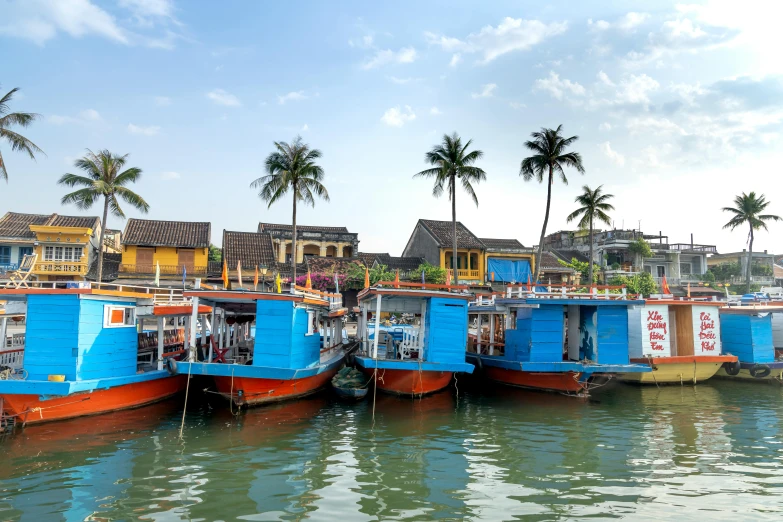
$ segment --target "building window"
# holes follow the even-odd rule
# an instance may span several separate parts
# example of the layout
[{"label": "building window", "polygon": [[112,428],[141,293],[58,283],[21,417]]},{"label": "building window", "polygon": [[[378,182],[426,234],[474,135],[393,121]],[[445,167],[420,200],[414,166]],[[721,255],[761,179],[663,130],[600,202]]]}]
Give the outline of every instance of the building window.
[{"label": "building window", "polygon": [[24,256],[33,254],[33,248],[31,247],[20,247],[19,250],[19,262],[21,263],[24,257]]},{"label": "building window", "polygon": [[104,327],[108,328],[129,327],[135,327],[136,323],[135,311],[135,307],[127,306],[120,306],[106,305],[104,308]]},{"label": "building window", "polygon": [[691,263],[680,263],[680,272],[683,276],[692,274],[692,267]]},{"label": "building window", "polygon": [[7,246],[0,246],[0,265],[9,265],[11,262],[11,248]]},{"label": "building window", "polygon": [[657,265],[657,276],[660,277],[665,277],[665,266],[663,265]]},{"label": "building window", "polygon": [[56,261],[79,262],[83,254],[83,247],[72,247],[50,246],[46,246],[44,249],[44,261]]}]

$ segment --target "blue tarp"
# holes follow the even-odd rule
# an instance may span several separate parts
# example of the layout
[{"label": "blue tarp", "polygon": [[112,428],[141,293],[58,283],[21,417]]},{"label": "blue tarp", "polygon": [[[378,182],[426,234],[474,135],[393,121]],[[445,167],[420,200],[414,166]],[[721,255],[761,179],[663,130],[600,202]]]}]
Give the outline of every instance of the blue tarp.
[{"label": "blue tarp", "polygon": [[494,280],[497,282],[506,282],[527,283],[529,277],[532,277],[529,260],[514,260],[489,257],[487,264],[487,277],[490,282],[492,279],[492,272],[494,272]]}]

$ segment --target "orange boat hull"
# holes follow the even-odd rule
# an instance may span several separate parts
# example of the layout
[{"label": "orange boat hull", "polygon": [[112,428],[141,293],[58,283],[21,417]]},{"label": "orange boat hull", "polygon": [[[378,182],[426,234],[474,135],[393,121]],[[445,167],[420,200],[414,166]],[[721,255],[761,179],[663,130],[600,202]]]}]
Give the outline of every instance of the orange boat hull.
[{"label": "orange boat hull", "polygon": [[338,366],[333,367],[335,368],[316,375],[299,379],[288,380],[240,377],[233,377],[219,376],[213,377],[218,393],[232,400],[238,406],[251,406],[297,398],[315,393],[327,385],[337,372]]},{"label": "orange boat hull", "polygon": [[[408,396],[413,395],[417,396],[429,394],[442,390],[450,384],[453,372],[426,371],[412,370],[396,370],[378,369],[376,386],[378,390],[388,393]],[[373,378],[375,368],[362,368],[362,372],[369,378]]]},{"label": "orange boat hull", "polygon": [[27,424],[34,424],[99,414],[139,407],[166,399],[184,390],[187,380],[187,376],[176,376],[113,387],[108,389],[77,393],[71,395],[41,401],[38,395],[7,394],[0,396],[1,403],[4,416],[16,416],[16,422]]},{"label": "orange boat hull", "polygon": [[585,391],[587,387],[587,383],[578,382],[581,372],[529,372],[512,370],[501,368],[485,366],[483,371],[488,379],[511,386],[541,390],[571,393],[579,393]]}]

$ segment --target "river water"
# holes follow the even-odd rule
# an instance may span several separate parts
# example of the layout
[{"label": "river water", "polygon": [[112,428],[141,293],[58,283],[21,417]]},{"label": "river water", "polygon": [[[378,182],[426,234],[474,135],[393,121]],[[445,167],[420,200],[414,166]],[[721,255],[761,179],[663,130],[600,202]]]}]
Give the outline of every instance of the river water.
[{"label": "river water", "polygon": [[235,418],[220,402],[213,407],[195,405],[187,412],[183,439],[179,439],[181,400],[82,420],[29,427],[0,440],[0,520],[341,520],[546,520],[591,518],[749,520],[780,520],[783,515],[783,392],[779,386],[713,381],[696,387],[639,388],[619,384],[605,388],[588,400],[505,388],[459,386],[460,390],[414,400],[378,395],[373,419],[373,399],[357,404],[340,403],[327,393],[295,402],[255,409]]}]

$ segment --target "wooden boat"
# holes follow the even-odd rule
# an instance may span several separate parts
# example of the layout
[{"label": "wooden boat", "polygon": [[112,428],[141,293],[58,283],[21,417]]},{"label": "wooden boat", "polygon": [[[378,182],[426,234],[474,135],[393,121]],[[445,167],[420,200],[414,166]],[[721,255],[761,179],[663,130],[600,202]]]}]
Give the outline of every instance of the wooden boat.
[{"label": "wooden boat", "polygon": [[652,372],[619,375],[622,381],[643,384],[695,384],[711,378],[723,364],[737,362],[737,356],[721,353],[721,322],[718,311],[721,303],[714,301],[680,298],[653,297],[646,300],[643,305],[632,310],[628,317],[631,362],[650,365]]},{"label": "wooden boat", "polygon": [[[649,367],[630,363],[628,355],[627,315],[630,307],[638,305],[639,301],[629,300],[624,293],[609,293],[610,287],[593,287],[588,294],[575,292],[576,287],[534,288],[527,285],[509,285],[504,293],[477,297],[470,305],[469,315],[475,318],[476,331],[468,345],[466,359],[476,365],[488,379],[505,385],[585,396],[592,386],[604,383],[617,373],[650,372]],[[600,289],[606,290],[601,294],[596,293]]]},{"label": "wooden boat", "polygon": [[[465,363],[463,353],[467,337],[467,312],[470,295],[464,292],[466,287],[443,285],[401,283],[396,282],[381,282],[359,293],[358,299],[361,315],[358,330],[361,336],[362,346],[360,353],[355,357],[355,364],[373,383],[378,391],[405,396],[421,396],[439,391],[448,386],[455,372],[472,373],[473,366]],[[407,325],[393,325],[382,320],[382,316],[390,313],[411,315],[415,324]]]},{"label": "wooden boat", "polygon": [[336,394],[341,398],[353,400],[360,400],[366,397],[368,391],[367,380],[361,373],[354,369],[349,367],[344,367],[331,379],[332,386]]},{"label": "wooden boat", "polygon": [[[0,428],[80,417],[142,406],[173,396],[185,388],[186,378],[173,376],[163,369],[164,353],[163,342],[159,345],[157,363],[152,355],[147,361],[145,349],[140,346],[137,326],[143,318],[156,319],[163,331],[163,317],[189,314],[191,306],[174,306],[157,316],[155,307],[156,289],[137,287],[93,284],[90,288],[29,288],[0,290],[0,296],[24,308],[26,324],[22,347],[15,347],[15,366],[6,371],[4,380],[0,380]],[[5,320],[0,337],[6,345]]]},{"label": "wooden boat", "polygon": [[717,372],[717,377],[757,382],[776,382],[783,385],[783,354],[778,353],[774,342],[775,336],[775,323],[779,318],[783,318],[783,303],[728,305],[720,308],[721,338],[724,350],[738,357],[737,363],[725,363]]},{"label": "wooden boat", "polygon": [[[214,318],[212,324],[215,332],[205,361],[197,361],[194,353],[184,362],[179,363],[171,370],[178,375],[199,375],[212,377],[217,393],[239,406],[253,406],[307,396],[324,388],[343,364],[346,353],[341,319],[347,311],[342,306],[342,295],[322,292],[294,285],[291,293],[273,293],[220,290],[196,290],[185,292],[185,296],[193,300],[193,304],[206,303],[212,307]],[[255,323],[255,338],[251,336],[251,323]],[[326,334],[318,335],[321,324]]]}]

